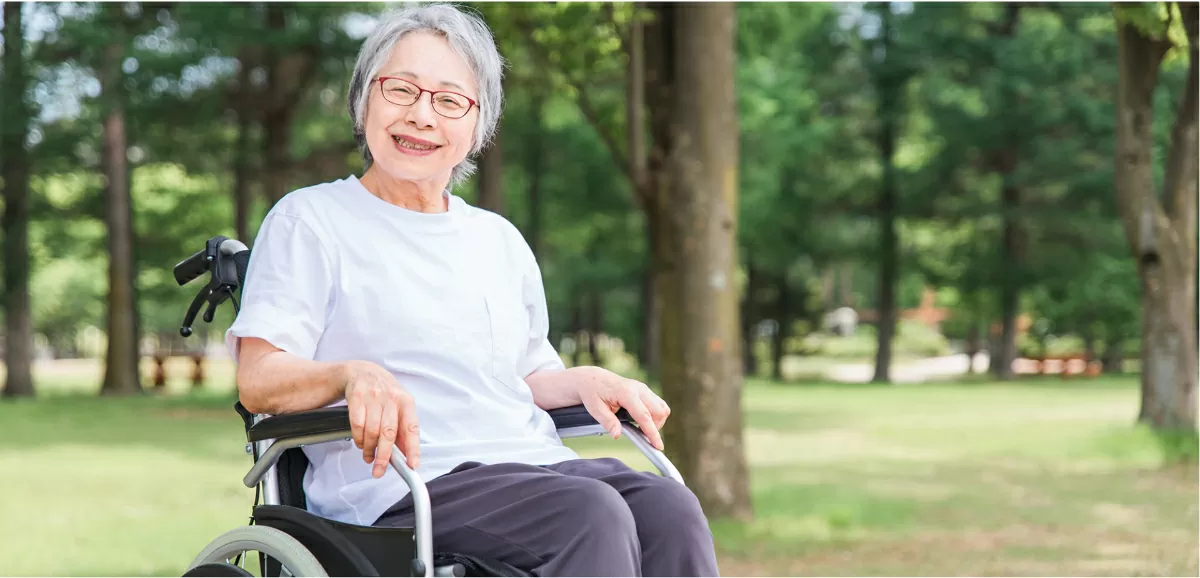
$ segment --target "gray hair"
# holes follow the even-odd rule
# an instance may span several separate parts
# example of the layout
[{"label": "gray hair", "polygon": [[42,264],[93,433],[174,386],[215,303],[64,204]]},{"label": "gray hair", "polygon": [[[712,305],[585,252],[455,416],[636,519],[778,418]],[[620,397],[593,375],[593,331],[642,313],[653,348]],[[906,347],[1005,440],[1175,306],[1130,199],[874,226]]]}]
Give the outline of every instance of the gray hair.
[{"label": "gray hair", "polygon": [[449,186],[453,187],[469,178],[476,168],[472,158],[486,146],[494,135],[500,116],[503,102],[502,77],[504,63],[497,49],[492,33],[479,15],[469,13],[449,4],[427,4],[407,7],[384,15],[360,50],[351,80],[347,97],[349,114],[354,124],[354,134],[366,169],[374,162],[365,138],[365,113],[373,79],[389,58],[397,42],[407,33],[419,31],[432,31],[445,37],[454,51],[465,61],[474,74],[479,93],[478,116],[472,145],[466,159],[453,169]]}]

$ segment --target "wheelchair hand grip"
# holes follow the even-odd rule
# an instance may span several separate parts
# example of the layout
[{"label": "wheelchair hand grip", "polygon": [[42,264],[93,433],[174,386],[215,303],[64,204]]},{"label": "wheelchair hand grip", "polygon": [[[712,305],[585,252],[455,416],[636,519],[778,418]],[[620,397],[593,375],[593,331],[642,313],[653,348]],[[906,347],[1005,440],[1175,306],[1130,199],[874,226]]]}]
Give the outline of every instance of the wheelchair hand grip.
[{"label": "wheelchair hand grip", "polygon": [[251,251],[247,249],[234,254],[232,258],[235,266],[238,286],[244,288],[245,282]]},{"label": "wheelchair hand grip", "polygon": [[175,266],[173,271],[175,279],[180,286],[185,285],[208,271],[210,266],[206,250],[200,250]]}]

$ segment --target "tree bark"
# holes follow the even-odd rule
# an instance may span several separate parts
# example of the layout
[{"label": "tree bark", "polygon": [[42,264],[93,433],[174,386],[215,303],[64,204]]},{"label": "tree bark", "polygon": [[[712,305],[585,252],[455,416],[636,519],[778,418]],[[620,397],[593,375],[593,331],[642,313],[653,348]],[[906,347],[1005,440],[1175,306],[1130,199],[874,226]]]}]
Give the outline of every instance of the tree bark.
[{"label": "tree bark", "polygon": [[252,128],[252,122],[240,114],[237,129],[238,133],[235,147],[237,154],[234,163],[234,185],[232,193],[234,206],[235,233],[238,239],[249,246],[253,246],[253,240],[249,232],[250,214],[252,200],[250,187],[252,178],[250,172],[250,132]]},{"label": "tree bark", "polygon": [[877,347],[873,383],[890,383],[890,366],[892,355],[892,345],[896,322],[895,290],[898,274],[899,251],[896,227],[897,198],[894,157],[902,80],[893,70],[895,66],[891,36],[891,24],[892,16],[890,3],[885,3],[880,11],[882,24],[880,33],[885,56],[877,80],[881,126],[878,143],[883,172],[879,204],[880,234],[880,260],[877,314]]},{"label": "tree bark", "polygon": [[497,129],[493,141],[483,152],[480,160],[477,187],[478,194],[477,201],[479,207],[486,210],[502,215],[504,214],[503,182],[503,165],[501,140],[503,131],[502,126]]},{"label": "tree bark", "polygon": [[1108,338],[1105,343],[1105,350],[1102,359],[1102,372],[1108,374],[1120,374],[1123,370],[1124,348],[1124,341],[1120,338]]},{"label": "tree bark", "polygon": [[1197,430],[1196,244],[1197,154],[1197,5],[1179,3],[1189,41],[1189,66],[1186,86],[1173,125],[1170,149],[1167,153],[1163,197],[1168,205],[1164,208],[1154,187],[1152,157],[1152,112],[1159,67],[1170,45],[1163,32],[1161,41],[1132,25],[1118,18],[1118,47],[1117,138],[1114,179],[1118,205],[1126,235],[1138,263],[1142,297],[1141,404],[1138,419],[1159,430]]},{"label": "tree bark", "polygon": [[997,358],[992,365],[997,379],[1006,380],[1014,378],[1012,366],[1017,355],[1016,344],[1016,325],[1019,314],[1020,282],[1018,273],[1022,259],[1019,248],[1019,226],[1016,215],[1020,205],[1020,191],[1013,181],[1016,162],[1006,163],[1002,193],[1002,241],[1000,259],[1006,271],[1001,277],[1000,297],[1001,331]]},{"label": "tree bark", "polygon": [[[645,217],[645,232],[650,261],[644,274],[641,365],[650,378],[659,378],[662,358],[662,317],[666,296],[663,278],[674,263],[665,234],[666,226],[662,224],[667,206],[668,189],[667,158],[671,148],[671,99],[674,91],[675,75],[674,65],[675,5],[670,3],[648,4],[653,17],[642,26],[641,47],[644,52],[643,93],[650,136],[650,148],[645,154],[645,170],[633,178]],[[637,163],[637,155],[630,154],[631,162]]]},{"label": "tree bark", "polygon": [[540,193],[544,161],[544,140],[543,109],[546,96],[539,91],[532,94],[531,113],[534,130],[530,137],[527,169],[529,176],[528,199],[529,221],[527,230],[528,242],[536,259],[540,261],[542,254],[542,203]]},{"label": "tree bark", "polygon": [[792,305],[793,296],[788,283],[786,275],[780,275],[777,281],[777,287],[776,318],[778,325],[772,341],[772,361],[771,376],[777,381],[781,381],[785,378],[782,373],[782,362],[786,352],[785,350],[787,341],[792,335],[793,322],[795,318],[794,309]]},{"label": "tree bark", "polygon": [[599,350],[599,336],[603,330],[603,295],[597,291],[589,292],[588,299],[588,310],[587,314],[588,324],[587,335],[588,333],[588,349],[593,365],[602,365],[601,356]]},{"label": "tree bark", "polygon": [[[671,266],[671,258],[667,253],[668,241],[663,238],[666,227],[661,224],[659,201],[655,200],[645,211],[647,241],[650,257],[649,264],[643,276],[643,293],[641,366],[650,378],[660,378],[662,351],[662,312],[664,308],[665,291],[663,278]],[[657,182],[665,182],[659,178]]]},{"label": "tree bark", "polygon": [[756,376],[758,372],[757,359],[754,350],[756,334],[755,330],[760,317],[759,308],[756,299],[761,281],[761,272],[748,260],[745,266],[747,279],[744,294],[741,301],[742,342],[743,352],[743,371],[745,375]]},{"label": "tree bark", "polygon": [[[1012,367],[1017,355],[1016,342],[1016,329],[1020,308],[1019,303],[1022,281],[1021,276],[1023,257],[1020,246],[1021,232],[1018,214],[1021,202],[1021,194],[1016,178],[1018,155],[1016,139],[1010,126],[1005,135],[1001,150],[997,152],[999,171],[1002,179],[1001,204],[1002,234],[1000,253],[1000,262],[1003,269],[1000,285],[1001,332],[997,350],[990,364],[995,376],[1001,380],[1013,379],[1014,375]],[[1005,5],[1005,19],[1000,29],[1000,36],[1005,39],[1012,39],[1019,24],[1021,5],[1012,3]],[[1012,114],[1017,104],[1011,81],[1007,79],[1002,88],[1002,114]]]},{"label": "tree bark", "polygon": [[974,360],[981,348],[981,322],[974,320],[968,324],[965,344],[965,348],[968,359],[967,375],[974,375]]},{"label": "tree bark", "polygon": [[[264,191],[269,205],[273,205],[286,195],[291,185],[290,175],[292,166],[290,151],[292,122],[302,97],[312,78],[316,68],[316,59],[309,46],[295,46],[272,44],[267,49],[267,66],[268,84],[260,104],[261,108],[263,135],[263,152],[266,165],[264,169]],[[275,36],[281,35],[286,29],[287,10],[294,10],[283,3],[266,3],[266,25],[269,33]]]},{"label": "tree bark", "polygon": [[33,343],[30,292],[29,214],[30,210],[29,187],[30,173],[28,152],[25,147],[30,119],[32,114],[26,92],[30,82],[23,51],[22,2],[6,2],[4,6],[4,35],[3,84],[0,89],[4,104],[0,111],[3,116],[3,139],[0,143],[0,177],[4,181],[2,230],[3,238],[3,298],[5,318],[4,350],[5,376],[2,391],[2,397],[28,397],[34,394],[32,375]]},{"label": "tree bark", "polygon": [[109,290],[107,320],[107,347],[105,376],[101,389],[101,395],[119,395],[139,393],[143,391],[139,369],[139,343],[136,298],[132,204],[126,155],[126,141],[122,65],[124,54],[123,6],[118,3],[103,6],[112,37],[105,46],[101,70],[102,94],[106,107],[102,130],[105,176],[107,180],[106,194],[107,243],[109,254]]},{"label": "tree bark", "polygon": [[738,164],[736,103],[734,91],[734,8],[730,3],[680,4],[673,9],[676,88],[671,103],[670,212],[661,215],[675,265],[664,278],[662,388],[674,414],[665,427],[666,447],[710,519],[731,518],[748,519],[752,516],[743,439],[742,384],[736,275],[737,176]]}]

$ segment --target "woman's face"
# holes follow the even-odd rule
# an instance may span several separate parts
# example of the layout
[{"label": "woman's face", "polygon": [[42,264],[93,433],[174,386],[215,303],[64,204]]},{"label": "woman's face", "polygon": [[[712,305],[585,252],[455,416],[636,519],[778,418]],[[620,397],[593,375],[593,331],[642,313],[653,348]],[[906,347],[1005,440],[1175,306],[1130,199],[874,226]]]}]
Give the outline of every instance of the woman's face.
[{"label": "woman's face", "polygon": [[[364,126],[367,143],[377,168],[397,180],[420,181],[448,179],[452,169],[464,160],[471,149],[478,113],[478,105],[471,105],[460,96],[445,94],[431,95],[428,91],[450,91],[478,102],[478,92],[471,70],[441,35],[423,31],[406,34],[395,46],[390,58],[380,70],[375,81],[371,84]],[[437,110],[456,116],[462,105],[469,106],[469,111],[460,118],[449,118]],[[419,97],[411,105],[395,104],[409,100],[419,93]],[[391,80],[381,83],[378,77],[396,77],[403,81]],[[386,90],[390,94],[386,99],[382,93]]]}]

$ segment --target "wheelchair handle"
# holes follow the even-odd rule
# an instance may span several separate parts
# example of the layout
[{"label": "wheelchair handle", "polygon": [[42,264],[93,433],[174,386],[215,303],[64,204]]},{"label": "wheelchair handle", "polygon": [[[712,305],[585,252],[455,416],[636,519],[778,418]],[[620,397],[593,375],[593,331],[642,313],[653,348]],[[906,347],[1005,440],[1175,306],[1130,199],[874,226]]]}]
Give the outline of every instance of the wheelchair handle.
[{"label": "wheelchair handle", "polygon": [[[221,236],[215,236],[207,241],[204,249],[197,252],[175,266],[173,272],[175,279],[180,286],[185,285],[208,272],[211,276],[209,282],[199,291],[185,315],[180,331],[183,338],[192,335],[192,325],[204,304],[209,304],[203,317],[206,322],[212,323],[217,307],[227,299],[231,298],[244,283],[250,255],[250,251],[243,242]],[[235,298],[234,305],[236,314],[239,307]]]}]

